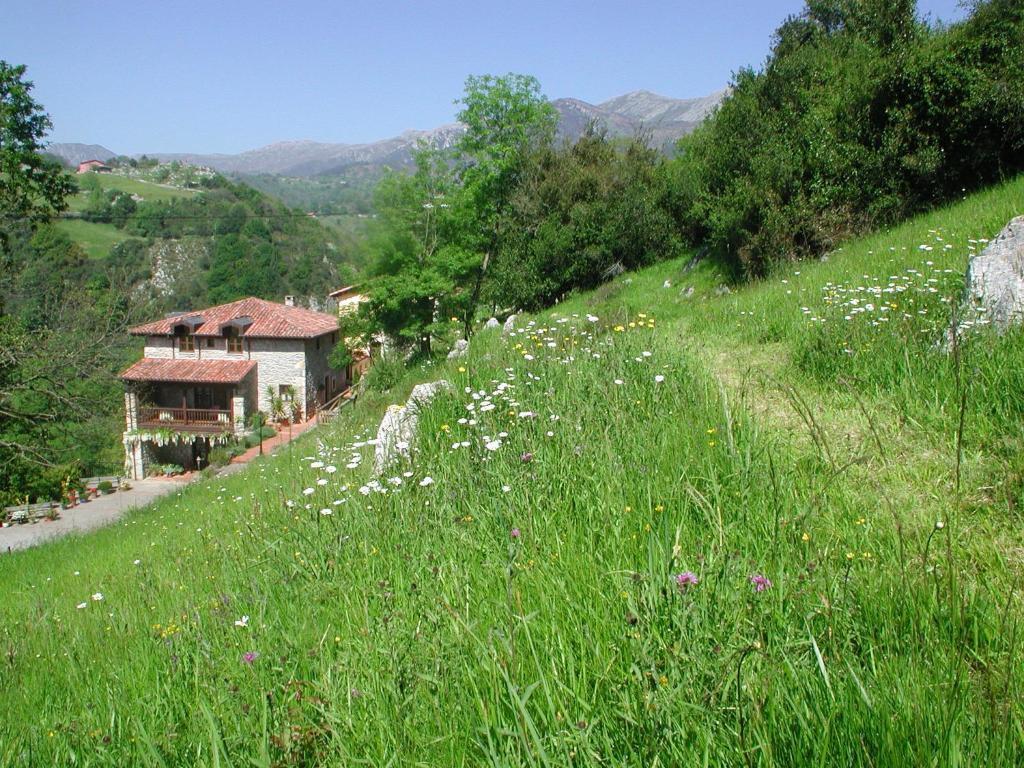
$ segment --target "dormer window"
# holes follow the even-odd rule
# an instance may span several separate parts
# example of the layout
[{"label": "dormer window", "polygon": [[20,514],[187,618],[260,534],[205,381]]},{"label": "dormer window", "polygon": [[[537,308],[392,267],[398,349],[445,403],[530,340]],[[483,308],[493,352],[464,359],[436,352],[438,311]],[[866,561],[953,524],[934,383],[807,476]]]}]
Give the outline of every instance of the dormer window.
[{"label": "dormer window", "polygon": [[178,343],[178,350],[181,352],[188,352],[190,353],[195,351],[195,338],[188,326],[180,325],[173,330]]},{"label": "dormer window", "polygon": [[230,354],[242,354],[243,350],[242,340],[241,336],[245,331],[253,322],[252,318],[248,316],[239,316],[225,322],[221,323],[220,328],[222,334],[226,340],[226,351]]},{"label": "dormer window", "polygon": [[243,350],[242,338],[236,328],[229,326],[224,329],[224,334],[226,338],[226,350],[228,354],[241,354]]},{"label": "dormer window", "polygon": [[203,324],[203,317],[196,315],[191,316],[182,317],[173,325],[173,332],[178,341],[178,349],[182,352],[194,352],[196,347],[194,335],[196,328]]}]

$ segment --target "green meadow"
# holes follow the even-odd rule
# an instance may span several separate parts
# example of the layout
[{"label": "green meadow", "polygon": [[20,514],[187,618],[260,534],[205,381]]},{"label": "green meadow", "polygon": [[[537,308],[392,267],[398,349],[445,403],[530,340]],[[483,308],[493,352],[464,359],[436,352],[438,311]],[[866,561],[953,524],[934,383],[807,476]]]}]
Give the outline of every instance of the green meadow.
[{"label": "green meadow", "polygon": [[[100,259],[106,257],[115,244],[132,238],[113,224],[74,218],[66,218],[56,222],[55,226],[83,248],[90,259]],[[89,173],[88,176],[97,180],[101,188],[105,191],[114,189],[137,195],[148,201],[163,201],[179,198],[189,198],[196,193],[192,190],[171,187],[115,174],[105,174]],[[88,190],[82,190],[68,199],[68,210],[73,213],[80,213],[86,208],[90,194]]]},{"label": "green meadow", "polygon": [[124,231],[109,223],[93,222],[82,219],[67,218],[56,222],[54,226],[83,248],[90,259],[101,259],[106,257],[113,246],[120,242],[131,239]]},{"label": "green meadow", "polygon": [[[518,317],[514,334],[480,331],[465,358],[416,367],[390,392],[368,392],[336,420],[231,477],[202,480],[100,532],[0,558],[1,764],[111,766],[459,765],[528,766],[1016,765],[1023,761],[1020,642],[1022,551],[1019,505],[1024,484],[1024,333],[997,339],[982,324],[949,343],[968,258],[1024,208],[1023,178],[845,246],[821,261],[790,263],[762,281],[730,286],[715,265],[683,258],[624,276],[538,315]],[[386,405],[403,402],[415,383],[444,378],[453,386],[422,411],[415,450],[374,479],[372,439]]]},{"label": "green meadow", "polygon": [[[129,177],[114,173],[91,173],[76,177],[80,180],[86,177],[96,180],[104,191],[115,190],[137,195],[148,201],[165,201],[180,198],[191,198],[197,193],[192,190]],[[83,189],[69,199],[69,209],[73,211],[83,211],[87,205],[89,193],[88,189]]]}]

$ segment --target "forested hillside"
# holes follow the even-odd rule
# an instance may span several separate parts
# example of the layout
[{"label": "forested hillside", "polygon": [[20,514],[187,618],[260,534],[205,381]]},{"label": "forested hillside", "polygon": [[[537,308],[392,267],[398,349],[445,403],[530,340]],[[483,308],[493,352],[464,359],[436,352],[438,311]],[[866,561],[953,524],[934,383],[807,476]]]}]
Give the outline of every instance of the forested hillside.
[{"label": "forested hillside", "polygon": [[717,114],[694,134],[682,140],[673,183],[682,228],[689,242],[706,244],[741,272],[764,274],[775,262],[824,253],[849,236],[883,226],[1024,170],[1024,6],[1017,0],[973,0],[967,20],[947,27],[930,26],[917,17],[915,0],[811,0],[802,14],[787,19],[775,33],[772,51],[763,68],[740,70]]},{"label": "forested hillside", "polygon": [[353,242],[317,221],[250,188],[212,173],[200,174],[179,168],[155,167],[144,176],[126,169],[108,174],[87,173],[75,179],[80,189],[68,199],[68,210],[47,223],[10,219],[4,221],[5,246],[0,253],[0,341],[3,345],[1,403],[14,415],[0,423],[0,499],[51,497],[66,477],[119,471],[123,459],[119,440],[123,416],[122,388],[115,374],[139,354],[138,341],[125,335],[127,325],[174,311],[192,309],[249,295],[278,300],[291,293],[303,300],[323,301],[329,291],[353,278]]}]

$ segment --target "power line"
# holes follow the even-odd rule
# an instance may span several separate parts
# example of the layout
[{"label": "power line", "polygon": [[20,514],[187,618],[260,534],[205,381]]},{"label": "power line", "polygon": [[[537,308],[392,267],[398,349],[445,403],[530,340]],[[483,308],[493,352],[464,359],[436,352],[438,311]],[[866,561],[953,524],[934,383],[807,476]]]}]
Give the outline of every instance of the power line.
[{"label": "power line", "polygon": [[[311,215],[305,212],[290,212],[286,213],[254,214],[247,214],[241,217],[236,215],[188,214],[157,215],[152,218],[164,221],[199,221],[203,220],[220,221],[226,218],[250,220],[261,219],[278,219],[301,218],[318,220],[323,216],[352,215],[353,214],[321,214]],[[78,212],[62,212],[45,218],[52,220],[79,220],[91,223],[110,223],[108,222],[96,222]],[[7,221],[40,221],[39,216],[23,215],[0,214],[0,219]],[[132,213],[124,216],[116,216],[116,218],[132,218]]]}]

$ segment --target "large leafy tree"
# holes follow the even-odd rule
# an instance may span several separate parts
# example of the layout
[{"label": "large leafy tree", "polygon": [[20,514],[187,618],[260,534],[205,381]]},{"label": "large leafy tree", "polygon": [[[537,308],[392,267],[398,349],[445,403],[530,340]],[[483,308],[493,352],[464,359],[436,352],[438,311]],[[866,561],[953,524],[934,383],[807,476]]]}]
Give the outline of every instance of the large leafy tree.
[{"label": "large leafy tree", "polygon": [[48,116],[30,94],[34,84],[24,79],[25,65],[14,66],[0,59],[0,215],[8,222],[24,219],[45,220],[66,207],[66,199],[75,189],[74,183],[59,166],[43,157],[43,138],[52,125]]},{"label": "large leafy tree", "polygon": [[[474,308],[480,296],[484,274],[490,262],[499,256],[506,231],[503,224],[510,209],[513,193],[520,181],[530,153],[553,142],[558,115],[542,93],[539,82],[532,76],[511,73],[503,76],[471,76],[467,79],[458,118],[466,127],[456,146],[460,178],[471,214],[464,222],[464,245],[483,254],[471,289],[470,308]],[[465,331],[468,336],[472,319],[471,312],[464,315]]]},{"label": "large leafy tree", "polygon": [[489,293],[506,305],[532,310],[554,303],[568,290],[592,288],[612,275],[672,256],[681,248],[665,181],[665,159],[639,136],[627,142],[611,142],[603,132],[592,126],[573,146],[542,148],[531,156],[511,200],[511,210],[503,223],[507,230],[502,255],[488,275]]},{"label": "large leafy tree", "polygon": [[31,98],[32,84],[24,80],[25,68],[0,61],[0,501],[28,497],[51,497],[64,477],[76,471],[76,457],[101,453],[108,441],[104,427],[96,428],[110,414],[95,406],[99,398],[113,399],[117,383],[107,372],[119,362],[127,304],[118,291],[100,292],[80,282],[84,253],[45,221],[66,207],[66,198],[74,189],[74,183],[60,167],[42,158],[43,137],[52,125],[43,108]]},{"label": "large leafy tree", "polygon": [[823,253],[853,233],[892,223],[925,208],[1024,169],[1024,6],[1018,0],[976,0],[967,19],[948,27],[931,27],[918,18],[914,0],[808,0],[803,12],[786,20],[776,33],[771,54],[762,70],[740,70],[717,114],[680,145],[674,185],[678,209],[691,241],[706,243],[740,270],[764,274],[776,260]]},{"label": "large leafy tree", "polygon": [[416,154],[416,171],[410,175],[395,173],[387,175],[378,185],[375,195],[378,223],[371,237],[371,249],[374,259],[369,300],[362,311],[374,329],[380,329],[403,345],[416,346],[421,354],[430,355],[432,339],[452,318],[469,314],[471,277],[479,265],[479,255],[463,245],[461,235],[465,230],[465,198],[454,184],[446,159],[435,151],[422,147]]}]

